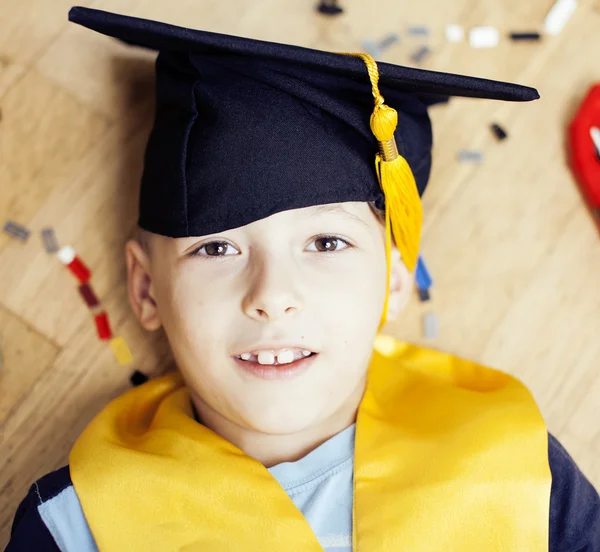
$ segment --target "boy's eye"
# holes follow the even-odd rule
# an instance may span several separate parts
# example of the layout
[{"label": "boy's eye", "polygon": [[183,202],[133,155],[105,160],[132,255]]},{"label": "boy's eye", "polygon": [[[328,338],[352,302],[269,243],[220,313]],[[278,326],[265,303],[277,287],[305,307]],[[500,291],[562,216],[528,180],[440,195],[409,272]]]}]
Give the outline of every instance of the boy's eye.
[{"label": "boy's eye", "polygon": [[319,236],[312,242],[318,244],[322,244],[322,248],[317,247],[317,251],[322,252],[332,252],[340,250],[337,246],[339,242],[344,242],[348,247],[352,247],[347,241],[339,237],[335,236]]},{"label": "boy's eye", "polygon": [[[190,253],[190,256],[211,257],[217,257],[230,256],[225,254],[229,248],[238,251],[227,242],[219,241],[214,241],[204,244]],[[339,251],[338,243],[342,242],[348,246],[341,249],[346,249],[352,246],[347,241],[337,236],[319,236],[312,241],[318,245],[316,251],[326,253]],[[202,249],[206,252],[201,253]],[[314,249],[310,251],[315,251]]]},{"label": "boy's eye", "polygon": [[[234,248],[226,242],[221,242],[215,241],[203,245],[192,252],[192,256],[203,256],[216,257],[225,256],[223,253],[227,251],[228,248]],[[200,251],[204,249],[206,253],[201,255]]]}]

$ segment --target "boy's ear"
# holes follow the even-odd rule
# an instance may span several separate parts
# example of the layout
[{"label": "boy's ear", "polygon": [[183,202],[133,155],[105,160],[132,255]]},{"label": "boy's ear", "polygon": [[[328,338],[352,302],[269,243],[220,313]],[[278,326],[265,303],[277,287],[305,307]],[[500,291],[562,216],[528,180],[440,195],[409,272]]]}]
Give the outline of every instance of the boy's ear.
[{"label": "boy's ear", "polygon": [[137,240],[131,239],[125,245],[125,251],[128,274],[128,296],[133,311],[143,327],[147,330],[152,331],[159,329],[162,325],[158,311],[157,304],[154,297],[152,280],[150,270],[150,260],[146,252]]},{"label": "boy's ear", "polygon": [[399,315],[405,308],[410,298],[414,285],[414,278],[406,266],[402,259],[399,251],[396,246],[392,244],[391,251],[391,260],[390,291],[388,305],[388,312],[386,320],[391,321],[395,321]]}]

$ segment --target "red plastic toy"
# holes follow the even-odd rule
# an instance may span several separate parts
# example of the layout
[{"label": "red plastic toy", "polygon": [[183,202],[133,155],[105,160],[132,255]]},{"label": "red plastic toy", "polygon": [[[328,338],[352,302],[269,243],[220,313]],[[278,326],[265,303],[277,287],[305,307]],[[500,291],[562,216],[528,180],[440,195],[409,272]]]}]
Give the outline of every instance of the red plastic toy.
[{"label": "red plastic toy", "polygon": [[103,311],[99,314],[95,315],[95,319],[98,335],[101,340],[111,339],[113,335],[110,326],[108,319],[107,312]]},{"label": "red plastic toy", "polygon": [[80,282],[84,284],[87,283],[90,278],[91,274],[90,270],[86,267],[80,259],[76,256],[71,263],[70,262],[67,266],[72,273],[77,277]]},{"label": "red plastic toy", "polygon": [[591,136],[591,129],[595,127],[600,129],[600,82],[591,87],[569,127],[568,131],[569,153],[571,168],[578,182],[583,195],[590,208],[592,215],[600,232],[600,154]]},{"label": "red plastic toy", "polygon": [[99,301],[89,283],[89,282],[79,286],[79,290],[81,295],[89,308],[95,307],[99,305]]}]

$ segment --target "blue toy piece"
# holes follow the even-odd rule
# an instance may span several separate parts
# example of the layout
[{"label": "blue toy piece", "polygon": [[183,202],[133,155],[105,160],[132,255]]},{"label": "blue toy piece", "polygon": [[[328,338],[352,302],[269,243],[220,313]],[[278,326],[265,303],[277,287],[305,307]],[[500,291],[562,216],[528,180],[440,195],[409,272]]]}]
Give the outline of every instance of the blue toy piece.
[{"label": "blue toy piece", "polygon": [[415,278],[416,276],[416,284],[419,290],[428,290],[432,286],[433,282],[429,272],[427,268],[421,255],[419,255],[417,264]]}]

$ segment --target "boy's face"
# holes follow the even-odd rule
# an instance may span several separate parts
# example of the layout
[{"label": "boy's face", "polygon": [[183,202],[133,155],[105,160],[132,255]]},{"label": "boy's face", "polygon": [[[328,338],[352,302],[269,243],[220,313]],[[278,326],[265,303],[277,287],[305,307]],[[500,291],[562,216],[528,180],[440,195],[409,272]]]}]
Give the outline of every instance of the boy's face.
[{"label": "boy's face", "polygon": [[[355,410],[362,396],[374,340],[384,305],[386,281],[385,230],[366,202],[348,202],[284,211],[236,229],[201,237],[175,238],[153,235],[149,256],[136,240],[126,244],[130,302],[140,322],[148,331],[164,327],[178,366],[200,411],[226,420],[242,428],[267,434],[289,434],[305,430]],[[308,369],[290,379],[265,380],[247,372],[234,361],[233,355],[256,349],[256,344],[274,341],[293,344],[318,353]],[[394,319],[405,304],[412,288],[412,278],[402,262],[394,246],[388,320]]]}]

